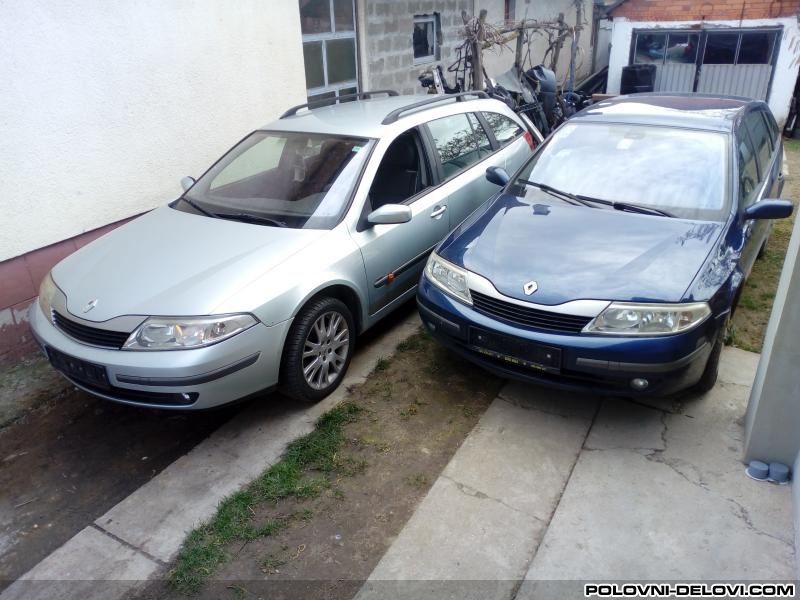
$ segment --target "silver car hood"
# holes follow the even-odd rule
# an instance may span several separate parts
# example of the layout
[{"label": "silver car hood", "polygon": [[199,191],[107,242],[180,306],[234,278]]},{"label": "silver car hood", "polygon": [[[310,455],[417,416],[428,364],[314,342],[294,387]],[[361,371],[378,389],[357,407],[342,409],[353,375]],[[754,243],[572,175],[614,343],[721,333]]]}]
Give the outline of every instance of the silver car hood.
[{"label": "silver car hood", "polygon": [[[328,232],[323,230],[304,230],[272,227],[211,218],[162,207],[131,221],[82,248],[59,263],[52,271],[54,282],[66,294],[68,311],[84,319],[100,322],[122,315],[186,316],[214,314],[217,306],[248,284]],[[96,306],[87,313],[82,312],[89,301],[97,300]]]}]

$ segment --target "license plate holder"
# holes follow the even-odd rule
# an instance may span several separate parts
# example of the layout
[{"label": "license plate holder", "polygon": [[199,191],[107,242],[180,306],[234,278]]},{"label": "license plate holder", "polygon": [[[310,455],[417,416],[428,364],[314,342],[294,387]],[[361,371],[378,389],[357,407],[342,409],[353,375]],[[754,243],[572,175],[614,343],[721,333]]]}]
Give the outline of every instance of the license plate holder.
[{"label": "license plate holder", "polygon": [[110,384],[105,366],[98,365],[69,355],[50,347],[46,347],[46,353],[49,361],[54,368],[76,382],[103,389],[110,389]]},{"label": "license plate holder", "polygon": [[478,353],[516,365],[536,370],[557,374],[561,369],[561,349],[532,342],[523,339],[496,333],[477,328],[471,328],[469,339],[470,347]]}]

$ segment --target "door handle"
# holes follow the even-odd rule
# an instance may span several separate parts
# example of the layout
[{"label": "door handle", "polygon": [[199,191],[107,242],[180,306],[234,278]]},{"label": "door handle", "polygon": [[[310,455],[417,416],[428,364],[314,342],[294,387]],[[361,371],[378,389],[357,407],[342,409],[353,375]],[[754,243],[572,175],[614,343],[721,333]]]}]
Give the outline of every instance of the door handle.
[{"label": "door handle", "polygon": [[446,212],[447,208],[446,204],[445,206],[440,206],[434,209],[430,215],[430,217],[435,219],[440,217]]}]

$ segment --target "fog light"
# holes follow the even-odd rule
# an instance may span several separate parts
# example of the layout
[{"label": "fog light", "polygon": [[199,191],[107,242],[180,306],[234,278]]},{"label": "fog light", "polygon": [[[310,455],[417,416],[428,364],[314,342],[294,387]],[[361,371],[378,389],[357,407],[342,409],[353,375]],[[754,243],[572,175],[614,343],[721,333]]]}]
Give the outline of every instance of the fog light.
[{"label": "fog light", "polygon": [[634,390],[641,391],[645,390],[649,384],[648,380],[643,378],[635,378],[631,380],[630,385]]}]

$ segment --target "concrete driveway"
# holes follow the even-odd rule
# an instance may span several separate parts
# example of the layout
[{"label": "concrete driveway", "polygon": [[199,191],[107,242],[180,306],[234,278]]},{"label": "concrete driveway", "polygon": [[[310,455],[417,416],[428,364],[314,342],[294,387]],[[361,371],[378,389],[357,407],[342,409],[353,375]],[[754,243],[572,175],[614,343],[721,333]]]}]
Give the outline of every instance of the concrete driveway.
[{"label": "concrete driveway", "polygon": [[788,580],[796,578],[790,488],[751,480],[745,476],[742,461],[743,417],[759,355],[727,347],[723,355],[720,380],[711,393],[677,402],[659,401],[643,403],[554,392],[517,383],[508,383],[441,475],[360,592],[358,598],[551,598],[583,597],[582,581],[623,580]]}]

